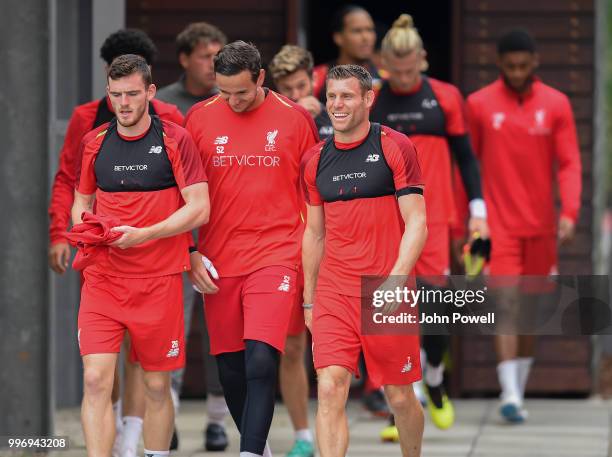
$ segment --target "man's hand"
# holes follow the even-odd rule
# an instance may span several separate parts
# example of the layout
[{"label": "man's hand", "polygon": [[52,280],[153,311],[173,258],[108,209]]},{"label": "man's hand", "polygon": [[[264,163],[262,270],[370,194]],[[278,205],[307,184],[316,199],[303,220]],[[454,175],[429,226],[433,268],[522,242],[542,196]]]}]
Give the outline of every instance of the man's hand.
[{"label": "man's hand", "polygon": [[67,269],[69,260],[71,253],[69,245],[67,242],[59,242],[49,246],[48,257],[49,265],[53,271],[59,274],[63,274]]},{"label": "man's hand", "polygon": [[117,240],[110,244],[110,246],[122,249],[127,249],[136,246],[145,242],[149,240],[149,234],[147,228],[137,228],[129,226],[116,226],[110,230],[114,232],[120,232],[124,234]]},{"label": "man's hand", "polygon": [[572,241],[575,235],[575,223],[570,219],[566,217],[561,216],[559,220],[558,231],[558,236],[560,244],[566,244]]},{"label": "man's hand", "polygon": [[[188,273],[190,280],[198,290],[200,292],[204,294],[216,294],[219,290],[218,286],[214,284],[209,275],[209,270],[212,276],[218,278],[218,276],[211,262],[199,252],[195,251],[190,254],[191,269]],[[207,262],[211,265],[207,268],[205,262]]]},{"label": "man's hand", "polygon": [[308,309],[304,308],[304,316],[305,324],[309,331],[312,333],[312,316],[313,312],[312,308]]},{"label": "man's hand", "polygon": [[[390,275],[377,289],[378,291],[382,291],[382,295],[384,296],[386,292],[391,291],[395,294],[398,289],[403,290],[404,287],[407,287],[407,277],[398,273],[392,271]],[[385,305],[382,308],[382,313],[386,315],[393,314],[403,303],[402,301],[394,298],[394,299],[390,301],[386,301]]]},{"label": "man's hand", "polygon": [[317,117],[321,112],[321,105],[320,101],[313,96],[307,96],[298,100],[298,104],[304,108],[310,113],[313,118]]},{"label": "man's hand", "polygon": [[477,237],[484,239],[488,239],[490,235],[487,221],[485,218],[475,217],[470,217],[468,224],[469,233],[470,241]]}]

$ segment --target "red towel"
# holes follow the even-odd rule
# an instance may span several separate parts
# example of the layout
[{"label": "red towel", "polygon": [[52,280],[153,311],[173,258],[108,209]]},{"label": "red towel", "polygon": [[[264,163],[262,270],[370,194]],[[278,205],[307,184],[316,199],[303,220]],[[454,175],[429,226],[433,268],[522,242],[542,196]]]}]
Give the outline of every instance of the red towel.
[{"label": "red towel", "polygon": [[98,256],[108,254],[108,245],[115,241],[122,236],[122,232],[110,232],[113,227],[121,225],[121,222],[117,218],[97,215],[95,214],[84,212],[82,216],[82,223],[75,225],[65,236],[69,243],[77,248],[77,253],[72,265],[73,269],[78,270],[82,270],[93,263]]}]

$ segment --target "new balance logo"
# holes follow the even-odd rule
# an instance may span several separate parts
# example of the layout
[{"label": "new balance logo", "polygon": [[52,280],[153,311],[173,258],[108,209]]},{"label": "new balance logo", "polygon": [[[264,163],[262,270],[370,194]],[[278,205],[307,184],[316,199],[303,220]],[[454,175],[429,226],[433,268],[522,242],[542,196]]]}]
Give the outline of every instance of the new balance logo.
[{"label": "new balance logo", "polygon": [[290,276],[285,276],[287,275],[283,276],[283,280],[280,285],[279,284],[278,290],[284,292],[289,292],[290,290]]},{"label": "new balance logo", "polygon": [[377,154],[369,154],[367,158],[366,159],[366,163],[369,162],[375,162],[379,161],[379,157],[381,157]]},{"label": "new balance logo", "polygon": [[224,145],[228,143],[228,136],[217,136],[214,142],[215,145]]},{"label": "new balance logo", "polygon": [[401,371],[401,373],[407,373],[411,371],[412,367],[411,359],[412,358],[408,357],[407,362],[403,367]]},{"label": "new balance logo", "polygon": [[171,343],[171,349],[168,351],[167,356],[169,358],[178,357],[179,353],[179,341],[177,340],[172,340]]},{"label": "new balance logo", "polygon": [[150,150],[149,149],[149,154],[161,154],[162,150],[162,146],[152,146]]}]

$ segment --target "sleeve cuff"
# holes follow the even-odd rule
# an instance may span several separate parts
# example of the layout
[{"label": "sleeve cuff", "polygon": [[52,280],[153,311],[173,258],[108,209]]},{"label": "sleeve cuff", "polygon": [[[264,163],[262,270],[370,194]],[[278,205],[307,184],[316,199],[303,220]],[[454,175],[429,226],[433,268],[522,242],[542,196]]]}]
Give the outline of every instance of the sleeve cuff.
[{"label": "sleeve cuff", "polygon": [[482,198],[475,198],[477,199],[472,199],[469,203],[470,216],[475,218],[479,218],[486,219],[487,217],[487,210],[485,202]]}]

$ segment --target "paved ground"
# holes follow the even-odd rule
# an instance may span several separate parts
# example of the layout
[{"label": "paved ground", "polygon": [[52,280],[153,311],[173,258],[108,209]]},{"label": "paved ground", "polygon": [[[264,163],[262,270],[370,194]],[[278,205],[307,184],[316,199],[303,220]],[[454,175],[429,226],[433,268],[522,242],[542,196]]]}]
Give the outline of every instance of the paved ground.
[{"label": "paved ground", "polygon": [[[612,457],[609,452],[611,424],[612,403],[590,399],[586,400],[530,400],[527,404],[530,416],[526,424],[518,426],[505,425],[498,419],[497,404],[494,400],[456,400],[457,424],[449,431],[438,431],[428,420],[426,427],[422,457]],[[385,422],[371,417],[361,409],[358,402],[351,402],[348,407],[350,422],[351,441],[348,457],[377,457],[400,456],[399,445],[379,443],[378,434]],[[182,457],[238,456],[238,438],[233,425],[229,426],[231,445],[226,453],[207,453],[202,450],[202,439],[204,403],[199,401],[184,401],[177,422],[180,433],[180,450],[173,455]],[[55,453],[57,457],[80,457],[85,455],[78,409],[60,410],[56,416],[57,435],[69,435],[72,441],[72,449],[67,452]],[[288,415],[282,405],[277,405],[271,436],[271,445],[275,456],[281,457],[290,448],[293,436]],[[313,416],[315,405],[313,401],[310,408]]]}]

